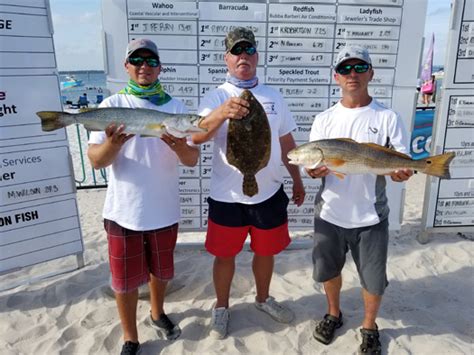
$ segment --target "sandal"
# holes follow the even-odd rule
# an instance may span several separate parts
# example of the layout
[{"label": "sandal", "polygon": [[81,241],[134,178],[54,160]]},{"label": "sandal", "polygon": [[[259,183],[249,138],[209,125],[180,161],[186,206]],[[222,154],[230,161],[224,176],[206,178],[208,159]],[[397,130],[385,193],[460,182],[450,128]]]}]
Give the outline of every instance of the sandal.
[{"label": "sandal", "polygon": [[360,330],[362,337],[362,342],[359,348],[359,354],[379,355],[382,353],[381,348],[381,344],[379,340],[379,335],[378,328],[376,325],[376,329],[369,329],[361,328]]},{"label": "sandal", "polygon": [[313,333],[313,337],[320,342],[326,345],[330,343],[334,339],[335,330],[339,328],[343,325],[342,312],[340,312],[339,317],[335,317],[327,313],[322,320],[317,324]]}]

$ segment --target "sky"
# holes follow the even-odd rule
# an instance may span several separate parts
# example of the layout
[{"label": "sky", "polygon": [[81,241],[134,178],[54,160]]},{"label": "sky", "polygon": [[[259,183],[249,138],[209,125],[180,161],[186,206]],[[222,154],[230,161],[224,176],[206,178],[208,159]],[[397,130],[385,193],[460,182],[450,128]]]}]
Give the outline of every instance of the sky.
[{"label": "sky", "polygon": [[[49,0],[51,9],[54,31],[54,41],[59,71],[84,70],[104,70],[102,39],[101,14],[101,0]],[[433,32],[435,36],[435,43],[433,64],[443,66],[445,59],[450,12],[450,6],[451,0],[428,0],[428,5],[425,24],[424,42],[428,44]],[[404,0],[408,1],[422,1],[420,0]]]}]

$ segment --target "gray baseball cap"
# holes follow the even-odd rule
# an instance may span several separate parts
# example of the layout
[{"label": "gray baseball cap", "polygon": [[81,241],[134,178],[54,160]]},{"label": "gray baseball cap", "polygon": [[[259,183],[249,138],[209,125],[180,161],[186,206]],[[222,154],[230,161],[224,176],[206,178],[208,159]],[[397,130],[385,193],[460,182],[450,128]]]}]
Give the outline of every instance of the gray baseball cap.
[{"label": "gray baseball cap", "polygon": [[344,48],[338,53],[336,61],[335,68],[336,68],[342,63],[348,60],[353,59],[358,59],[363,61],[368,64],[372,64],[370,56],[368,50],[360,46],[359,46],[353,45],[355,46],[349,46]]},{"label": "gray baseball cap", "polygon": [[159,53],[156,44],[152,41],[148,39],[144,38],[140,38],[142,39],[135,39],[130,41],[127,46],[125,59],[127,59],[136,51],[140,49],[145,49],[149,51],[153,54],[158,58],[159,58]]},{"label": "gray baseball cap", "polygon": [[243,42],[247,42],[251,44],[255,47],[257,46],[254,34],[250,29],[242,27],[237,27],[227,33],[225,40],[225,46],[227,51],[231,50],[236,44]]}]

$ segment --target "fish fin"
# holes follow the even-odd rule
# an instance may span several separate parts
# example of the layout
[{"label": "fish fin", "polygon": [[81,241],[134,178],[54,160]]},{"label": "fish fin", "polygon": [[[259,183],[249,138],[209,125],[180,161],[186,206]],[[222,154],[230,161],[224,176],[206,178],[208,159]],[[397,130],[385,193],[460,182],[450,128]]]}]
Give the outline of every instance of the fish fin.
[{"label": "fish fin", "polygon": [[41,111],[36,113],[40,117],[41,121],[42,130],[46,132],[53,131],[58,129],[63,128],[75,122],[74,118],[68,119],[69,113],[60,111]]},{"label": "fish fin", "polygon": [[342,166],[345,164],[346,164],[346,160],[334,158],[330,159],[326,158],[325,161],[328,166],[333,166],[337,167]]},{"label": "fish fin", "polygon": [[150,123],[145,126],[145,128],[148,130],[164,130],[166,129],[164,125],[160,123]]},{"label": "fish fin", "polygon": [[[315,163],[311,165],[307,166],[305,166],[305,168],[310,169],[314,169],[316,168],[321,164],[322,160],[321,158],[320,160],[319,160]],[[297,165],[296,163],[295,165]]]},{"label": "fish fin", "polygon": [[339,172],[331,171],[331,173],[335,175],[338,179],[343,180],[344,180],[345,176],[345,174]]},{"label": "fish fin", "polygon": [[335,140],[344,141],[354,143],[359,143],[354,140],[350,138],[337,138],[333,140]]},{"label": "fish fin", "polygon": [[243,193],[247,196],[251,197],[258,193],[258,185],[256,179],[254,175],[244,175],[243,180],[243,186],[242,184]]},{"label": "fish fin", "polygon": [[91,127],[86,124],[84,124],[84,128],[88,131],[93,131],[100,132],[98,131],[103,131],[105,130],[94,127]]},{"label": "fish fin", "polygon": [[408,155],[398,152],[390,148],[384,147],[380,145],[373,143],[359,143],[366,146],[367,146],[372,149],[374,149],[385,152],[389,154],[399,156],[399,157],[411,160],[413,159]]},{"label": "fish fin", "polygon": [[434,156],[432,156],[421,160],[426,163],[426,167],[423,172],[426,174],[446,179],[451,179],[450,175],[449,166],[451,162],[455,156],[455,152],[451,152],[443,154]]},{"label": "fish fin", "polygon": [[145,127],[146,130],[156,132],[156,134],[149,134],[151,133],[145,134],[140,134],[141,137],[161,137],[161,135],[167,131],[167,130],[164,124],[158,123],[149,123],[151,124],[147,124]]},{"label": "fish fin", "polygon": [[94,111],[98,110],[98,108],[86,107],[82,107],[79,109],[79,113],[82,113]]}]

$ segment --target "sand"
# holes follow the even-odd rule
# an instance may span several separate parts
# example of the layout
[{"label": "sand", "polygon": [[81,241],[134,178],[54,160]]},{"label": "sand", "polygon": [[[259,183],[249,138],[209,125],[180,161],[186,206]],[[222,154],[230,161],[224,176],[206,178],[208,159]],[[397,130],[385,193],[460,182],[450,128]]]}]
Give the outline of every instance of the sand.
[{"label": "sand", "polygon": [[[237,267],[231,294],[231,319],[228,338],[216,340],[208,336],[211,310],[215,301],[211,275],[213,258],[201,248],[192,250],[179,246],[176,252],[176,277],[172,285],[174,291],[167,296],[166,311],[182,328],[182,336],[172,343],[162,339],[146,323],[150,306],[145,298],[141,297],[138,308],[138,328],[144,354],[216,354],[224,352],[230,354],[248,353],[255,354],[348,354],[355,353],[360,342],[359,331],[363,310],[357,273],[350,256],[343,272],[344,282],[341,305],[346,321],[332,344],[325,346],[311,338],[315,323],[326,311],[325,297],[320,286],[312,281],[311,249],[288,250],[277,256],[271,291],[273,296],[294,310],[297,318],[289,325],[279,324],[253,306],[255,290],[251,268],[252,253],[244,251],[237,257]],[[428,244],[422,245],[415,240],[420,229],[425,176],[416,174],[407,184],[407,194],[403,224],[400,231],[392,232],[390,241],[388,271],[390,284],[386,291],[378,320],[384,354],[474,354],[473,338],[474,332],[474,275],[472,265],[474,258],[474,243],[451,233],[439,233],[433,236]],[[80,190],[78,196],[85,249],[85,266],[81,269],[42,280],[34,279],[35,275],[74,267],[76,259],[69,257],[43,265],[27,268],[3,278],[1,282],[13,282],[15,278],[31,278],[35,281],[0,293],[0,354],[119,354],[122,343],[122,334],[114,299],[110,296],[106,238],[102,229],[101,212],[105,190]],[[180,242],[203,242],[205,233],[181,233]],[[306,233],[293,233],[294,240],[307,240]]]}]

